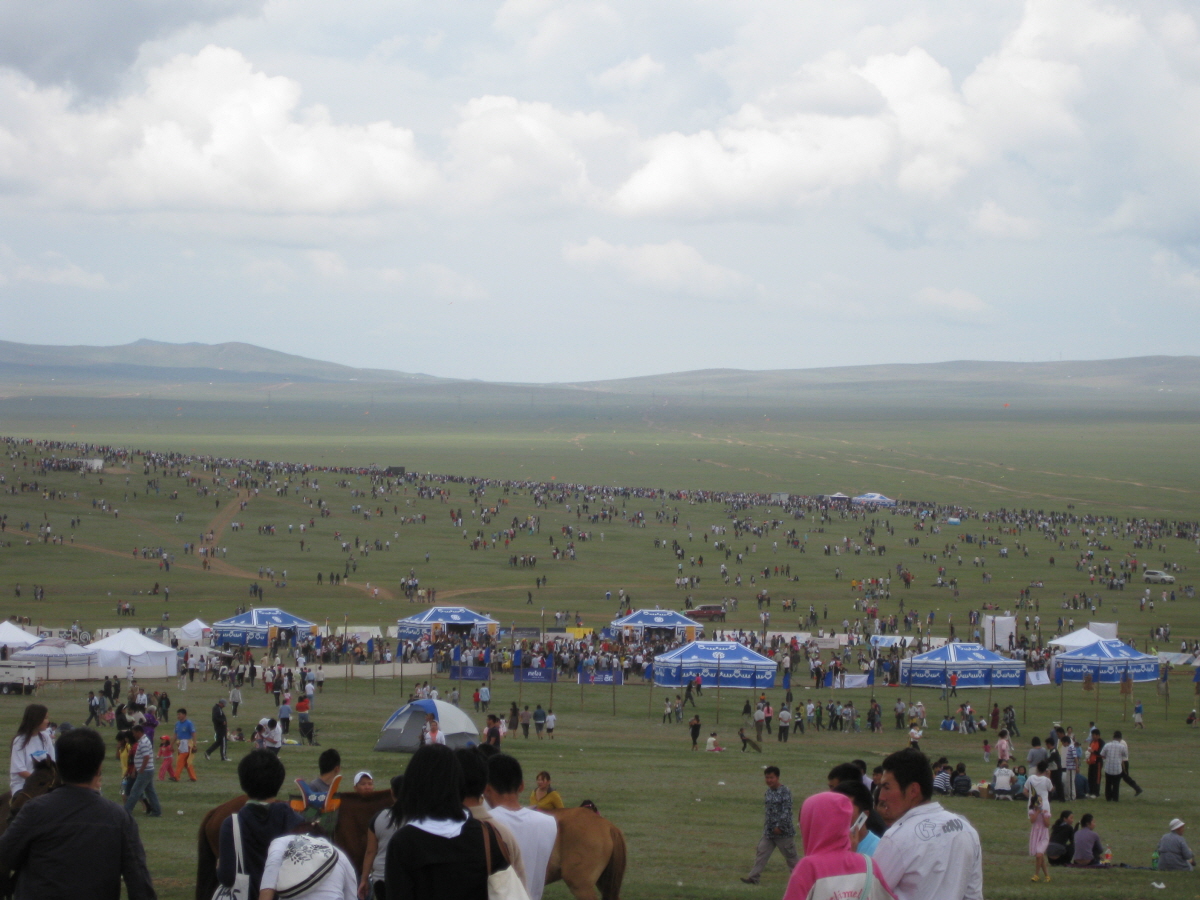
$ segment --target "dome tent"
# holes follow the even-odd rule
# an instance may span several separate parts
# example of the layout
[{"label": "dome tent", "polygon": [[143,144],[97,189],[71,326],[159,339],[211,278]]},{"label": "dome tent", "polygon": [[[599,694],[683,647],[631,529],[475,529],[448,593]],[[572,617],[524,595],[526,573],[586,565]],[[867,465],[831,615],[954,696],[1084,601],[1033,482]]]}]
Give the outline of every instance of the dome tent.
[{"label": "dome tent", "polygon": [[396,711],[384,724],[374,751],[413,752],[421,746],[423,726],[427,715],[432,714],[438,721],[440,730],[444,733],[447,746],[452,748],[469,747],[479,743],[479,731],[467,714],[459,708],[440,700],[417,700],[406,704]]},{"label": "dome tent", "polygon": [[656,686],[681,687],[689,680],[693,680],[699,675],[703,686],[758,689],[774,687],[777,663],[739,643],[731,641],[696,641],[656,657],[653,662],[653,681]]},{"label": "dome tent", "polygon": [[1025,683],[1025,665],[1022,661],[1007,659],[976,643],[952,642],[930,651],[901,661],[901,683],[907,685],[940,687],[946,684],[951,673],[957,674],[957,688],[1019,687]]}]

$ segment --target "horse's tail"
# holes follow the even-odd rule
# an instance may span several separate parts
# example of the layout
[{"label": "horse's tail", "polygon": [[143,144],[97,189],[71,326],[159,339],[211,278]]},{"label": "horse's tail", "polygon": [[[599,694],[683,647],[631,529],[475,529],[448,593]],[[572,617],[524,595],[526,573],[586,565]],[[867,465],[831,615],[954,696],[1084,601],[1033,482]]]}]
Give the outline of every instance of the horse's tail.
[{"label": "horse's tail", "polygon": [[624,836],[620,829],[610,823],[613,847],[609,860],[597,881],[597,885],[601,894],[602,900],[620,900],[620,890],[622,885],[626,867],[626,844]]}]

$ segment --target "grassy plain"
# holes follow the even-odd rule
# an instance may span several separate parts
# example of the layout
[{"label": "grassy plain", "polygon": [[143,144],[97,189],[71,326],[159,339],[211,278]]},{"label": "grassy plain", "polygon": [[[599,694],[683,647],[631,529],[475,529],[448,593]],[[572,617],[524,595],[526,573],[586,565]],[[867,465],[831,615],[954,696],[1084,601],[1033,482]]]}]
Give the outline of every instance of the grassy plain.
[{"label": "grassy plain", "polygon": [[[646,512],[645,529],[617,521],[584,525],[575,498],[536,509],[526,491],[489,489],[484,504],[508,501],[486,526],[465,484],[450,485],[449,505],[400,491],[374,501],[351,495],[367,481],[319,475],[320,491],[293,483],[285,496],[265,488],[240,512],[237,496],[192,466],[210,494],[160,473],[157,493],[137,464],[102,476],[51,475],[34,490],[0,495],[0,514],[8,517],[0,557],[2,612],[28,614],[45,625],[155,625],[168,605],[148,593],[155,582],[171,586],[170,623],[221,618],[248,601],[251,582],[266,588],[265,602],[322,621],[385,624],[412,610],[395,588],[411,567],[443,602],[463,603],[519,625],[536,625],[563,609],[600,628],[616,610],[603,593],[624,588],[638,606],[681,607],[674,556],[653,542],[679,540],[687,554],[705,557],[693,595],[697,604],[735,595],[743,602],[727,627],[756,628],[755,591],[771,591],[773,628],[796,625],[778,606],[784,597],[829,609],[829,624],[854,617],[849,579],[883,575],[902,562],[919,575],[911,591],[894,590],[885,614],[906,606],[935,614],[937,634],[989,601],[1011,609],[1018,589],[1033,582],[1043,621],[1087,614],[1060,610],[1061,599],[1085,590],[1102,597],[1098,620],[1120,622],[1122,635],[1146,647],[1152,626],[1171,623],[1176,640],[1200,635],[1197,601],[1182,599],[1139,613],[1137,589],[1109,593],[1073,567],[1079,552],[1030,532],[1008,538],[1010,559],[987,552],[988,585],[961,535],[986,531],[976,520],[937,535],[915,532],[906,517],[879,515],[896,533],[876,535],[888,555],[823,556],[820,546],[860,535],[863,519],[785,521],[808,538],[806,553],[783,549],[783,533],[740,541],[742,586],[722,584],[708,526],[729,524],[720,505],[626,499],[623,512]],[[966,409],[849,409],[823,414],[758,400],[720,407],[636,397],[554,408],[533,395],[486,403],[451,393],[440,406],[354,399],[262,400],[260,388],[209,400],[190,390],[155,400],[8,399],[0,402],[0,432],[325,465],[398,464],[413,470],[530,480],[803,493],[869,490],[984,509],[1027,508],[1193,521],[1200,518],[1200,476],[1193,462],[1197,420],[1179,409],[1130,416]],[[725,691],[718,725],[715,695],[700,700],[701,719],[734,747],[723,755],[689,753],[683,726],[659,724],[663,692],[635,685],[611,690],[557,686],[560,737],[553,743],[512,741],[528,774],[547,767],[570,804],[589,796],[627,832],[632,857],[624,896],[637,900],[781,894],[786,872],[776,859],[759,889],[741,885],[761,824],[761,767],[777,762],[798,801],[821,786],[829,766],[855,756],[874,762],[904,742],[890,727],[881,735],[809,734],[759,755],[738,753],[734,739],[743,696]],[[1084,800],[1119,861],[1143,866],[1171,816],[1195,817],[1197,732],[1182,723],[1193,702],[1191,672],[1176,672],[1170,702],[1149,694],[1146,732],[1129,733],[1134,773],[1148,792],[1115,808]],[[1200,893],[1193,877],[1139,871],[1056,874],[1052,887],[1029,884],[1026,823],[1018,805],[955,800],[984,836],[986,897],[1023,898],[1050,891],[1067,898],[1193,897]],[[195,822],[202,811],[236,793],[234,766],[204,763],[199,784],[163,787],[168,819],[141,823],[163,897],[190,897]],[[405,758],[370,753],[378,727],[402,699],[399,684],[331,681],[316,713],[324,744],[341,748],[347,771],[367,767],[379,778],[399,771]],[[1123,726],[1121,698],[1076,689],[995,693],[1023,712],[1025,738],[1061,718],[1081,731],[1096,717],[1105,730]],[[1168,562],[1184,566],[1177,588],[1189,583],[1195,544],[1173,538],[1148,551],[1113,533],[1082,535],[1074,531],[1062,541],[1097,542],[1096,556],[1116,561],[1133,552],[1153,567]],[[510,549],[472,550],[462,534],[491,533],[531,513],[542,517],[540,534],[520,533]],[[391,548],[361,556],[348,585],[318,587],[315,573],[344,570],[340,539],[391,542]],[[974,737],[930,734],[922,746],[986,773]],[[180,548],[211,526],[227,552],[209,572]],[[47,693],[54,717],[82,721],[86,684]],[[594,531],[573,562],[552,560],[550,538],[563,547],[565,524]],[[210,684],[171,694],[203,723],[217,692]],[[292,775],[313,771],[316,750],[289,746],[284,755]],[[931,586],[942,563],[962,580],[959,599]],[[177,555],[169,574],[133,550],[161,546]],[[14,729],[22,701],[0,697],[0,732]],[[9,489],[30,477],[20,455],[2,461]],[[334,513],[300,536],[298,526],[317,514],[306,502],[319,496]],[[537,553],[537,569],[510,568],[507,553]],[[263,694],[248,699],[245,719],[269,713]],[[549,689],[525,687],[521,701],[550,703]],[[259,577],[259,567],[288,572],[286,588]],[[36,541],[37,526],[48,522],[62,545]],[[121,599],[138,607],[133,621],[114,614]],[[383,511],[367,520],[349,509],[357,502]],[[502,706],[519,695],[511,683],[494,694]],[[463,530],[449,524],[449,507],[463,508]],[[46,602],[30,601],[33,584],[46,586]],[[756,520],[780,518],[779,509],[751,511]],[[117,518],[92,506],[95,499],[120,509]],[[775,565],[790,566],[794,581],[774,576]],[[546,891],[551,900],[568,896],[560,884]],[[880,688],[885,710],[895,698]]]}]

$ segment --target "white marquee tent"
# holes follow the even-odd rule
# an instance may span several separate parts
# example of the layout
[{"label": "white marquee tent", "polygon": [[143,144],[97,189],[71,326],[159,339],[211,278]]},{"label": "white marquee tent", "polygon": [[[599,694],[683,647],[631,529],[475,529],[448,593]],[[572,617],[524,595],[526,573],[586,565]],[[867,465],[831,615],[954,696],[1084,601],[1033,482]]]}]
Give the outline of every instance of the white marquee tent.
[{"label": "white marquee tent", "polygon": [[1069,634],[1049,641],[1049,645],[1067,649],[1075,649],[1092,645],[1100,640],[1117,640],[1117,623],[1108,623],[1092,622],[1087,626]]},{"label": "white marquee tent", "polygon": [[30,634],[7,620],[0,623],[0,645],[18,649],[30,646],[38,642],[39,638]]},{"label": "white marquee tent", "polygon": [[88,649],[95,651],[101,666],[130,666],[154,669],[162,667],[166,676],[178,674],[178,655],[175,649],[148,638],[135,629],[123,629],[113,635],[88,645]]}]

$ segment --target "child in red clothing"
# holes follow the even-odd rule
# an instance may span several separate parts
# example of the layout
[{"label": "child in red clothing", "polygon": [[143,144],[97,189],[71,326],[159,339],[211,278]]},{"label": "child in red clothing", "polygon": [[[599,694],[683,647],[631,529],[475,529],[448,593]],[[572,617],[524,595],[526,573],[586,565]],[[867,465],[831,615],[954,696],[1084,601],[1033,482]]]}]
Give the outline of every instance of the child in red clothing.
[{"label": "child in red clothing", "polygon": [[171,745],[171,738],[165,735],[160,738],[160,742],[157,754],[157,758],[162,761],[158,773],[158,780],[164,780],[172,775],[173,749]]}]

